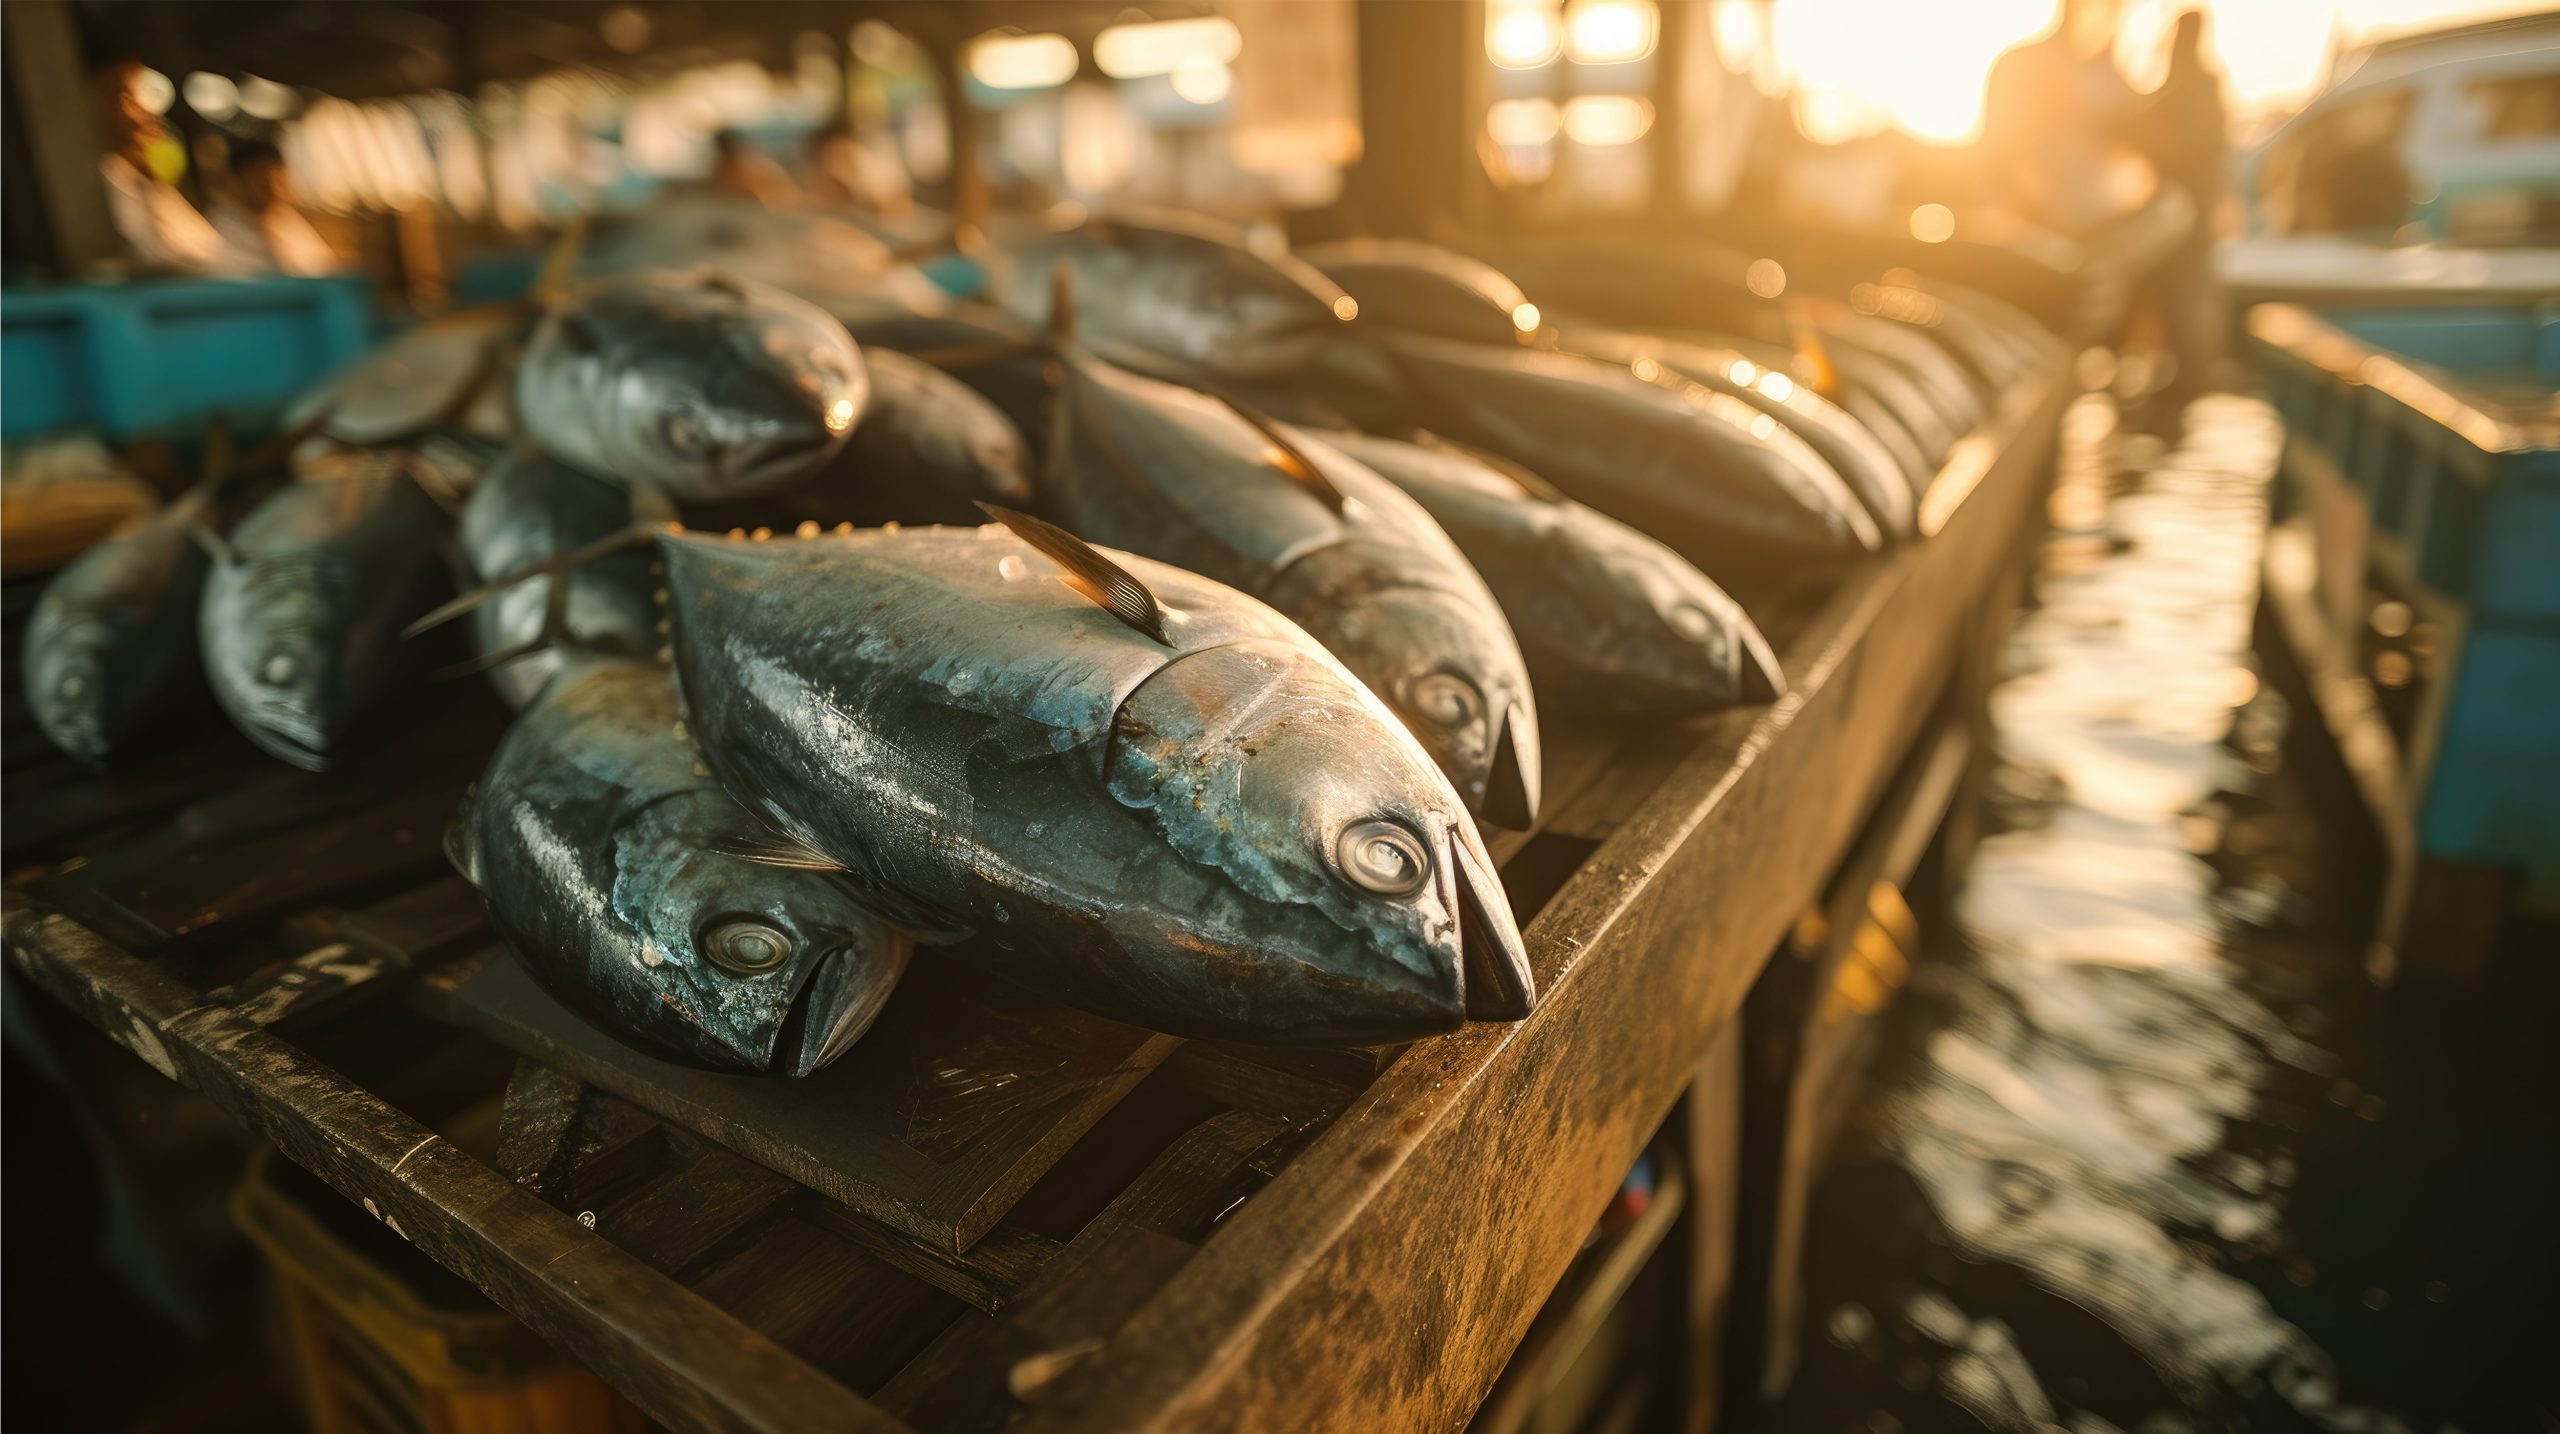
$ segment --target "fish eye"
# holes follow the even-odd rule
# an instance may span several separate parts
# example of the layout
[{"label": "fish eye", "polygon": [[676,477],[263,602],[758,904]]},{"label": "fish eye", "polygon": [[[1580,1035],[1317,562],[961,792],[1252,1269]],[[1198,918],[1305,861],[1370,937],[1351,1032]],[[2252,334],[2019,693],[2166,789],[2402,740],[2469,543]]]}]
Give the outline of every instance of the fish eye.
[{"label": "fish eye", "polygon": [[717,967],[736,974],[751,975],[767,972],[779,967],[792,956],[795,944],[788,935],[762,920],[735,916],[715,921],[702,932],[701,949]]},{"label": "fish eye", "polygon": [[698,416],[687,407],[674,405],[663,415],[660,425],[661,435],[669,447],[681,455],[698,456],[705,447],[705,429]]},{"label": "fish eye", "polygon": [[1443,725],[1458,727],[1479,720],[1484,710],[1483,698],[1473,684],[1463,677],[1450,672],[1433,672],[1416,679],[1409,690],[1410,705],[1425,718]]},{"label": "fish eye", "polygon": [[1432,865],[1422,839],[1400,823],[1385,818],[1372,818],[1352,824],[1343,831],[1337,842],[1337,856],[1343,872],[1359,888],[1385,897],[1409,897],[1421,891],[1431,877]]},{"label": "fish eye", "polygon": [[1716,629],[1714,618],[1702,608],[1694,604],[1682,603],[1670,609],[1665,615],[1665,620],[1677,636],[1692,643],[1705,643],[1712,637]]},{"label": "fish eye", "polygon": [[267,685],[278,687],[286,686],[294,681],[300,670],[300,662],[290,650],[278,649],[269,652],[260,663],[258,673],[260,680]]}]

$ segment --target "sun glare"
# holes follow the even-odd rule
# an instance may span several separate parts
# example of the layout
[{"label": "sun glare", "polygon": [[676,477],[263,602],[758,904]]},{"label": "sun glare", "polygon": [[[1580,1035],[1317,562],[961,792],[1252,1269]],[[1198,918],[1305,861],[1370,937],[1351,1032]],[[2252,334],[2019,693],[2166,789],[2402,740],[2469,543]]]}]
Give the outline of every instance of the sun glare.
[{"label": "sun glare", "polygon": [[[1983,120],[1985,85],[1995,60],[2008,48],[2050,30],[2058,22],[2058,0],[1967,0],[1963,5],[1923,5],[1904,0],[1774,0],[1766,35],[1777,69],[1797,91],[1797,120],[1809,136],[1830,144],[1891,128],[1933,143],[1956,145],[1978,138]],[[2179,12],[2195,7],[2208,12],[2208,42],[2214,62],[2225,74],[2234,115],[2245,117],[2293,106],[2309,96],[2326,77],[2333,46],[2387,33],[2542,9],[2532,0],[2122,0],[2116,50],[2119,63],[2133,83],[2146,89],[2158,83],[2163,49]]]}]

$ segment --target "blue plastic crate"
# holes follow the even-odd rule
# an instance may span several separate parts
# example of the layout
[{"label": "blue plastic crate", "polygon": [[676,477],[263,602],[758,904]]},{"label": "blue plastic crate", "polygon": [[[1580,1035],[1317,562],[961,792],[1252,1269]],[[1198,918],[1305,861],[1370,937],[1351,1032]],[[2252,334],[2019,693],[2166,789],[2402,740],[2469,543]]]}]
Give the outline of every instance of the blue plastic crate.
[{"label": "blue plastic crate", "polygon": [[[2330,538],[2358,526],[2319,525],[2323,571],[2390,556],[2389,569],[2434,611],[2454,614],[2458,635],[2430,679],[2442,688],[2441,721],[2403,760],[2411,783],[2406,814],[2422,854],[2438,860],[2508,866],[2523,871],[2537,903],[2560,904],[2560,411],[2551,401],[2560,381],[2560,329],[2551,304],[2497,309],[2368,309],[2315,317],[2291,306],[2265,306],[2251,318],[2270,395],[2287,428],[2287,443],[2317,450],[2333,473],[2362,497],[2371,535],[2362,549],[2325,552]],[[2280,515],[2305,507],[2309,494],[2279,495]]]},{"label": "blue plastic crate", "polygon": [[298,392],[369,345],[378,330],[369,285],[361,276],[232,280],[163,280],[11,290],[0,296],[0,434],[14,440],[70,429],[88,430],[111,442],[187,434],[218,410],[252,425],[277,413]]}]

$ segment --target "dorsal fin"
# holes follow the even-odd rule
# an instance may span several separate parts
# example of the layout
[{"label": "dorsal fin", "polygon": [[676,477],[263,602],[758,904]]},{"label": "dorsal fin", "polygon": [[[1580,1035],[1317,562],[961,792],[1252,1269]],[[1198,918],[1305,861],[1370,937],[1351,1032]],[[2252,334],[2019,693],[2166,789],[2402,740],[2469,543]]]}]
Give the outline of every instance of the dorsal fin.
[{"label": "dorsal fin", "polygon": [[1273,465],[1339,515],[1346,509],[1346,498],[1302,448],[1271,419],[1241,400],[1227,393],[1209,390],[1210,394],[1263,436],[1277,453]]},{"label": "dorsal fin", "polygon": [[1541,503],[1558,504],[1570,501],[1567,496],[1531,470],[1503,456],[1447,440],[1427,430],[1415,430],[1414,441],[1420,446],[1478,463],[1518,485],[1533,499]]},{"label": "dorsal fin", "polygon": [[1162,606],[1144,583],[1081,539],[1037,517],[979,501],[978,508],[1063,569],[1067,584],[1132,628],[1169,647],[1173,645],[1166,633]]}]

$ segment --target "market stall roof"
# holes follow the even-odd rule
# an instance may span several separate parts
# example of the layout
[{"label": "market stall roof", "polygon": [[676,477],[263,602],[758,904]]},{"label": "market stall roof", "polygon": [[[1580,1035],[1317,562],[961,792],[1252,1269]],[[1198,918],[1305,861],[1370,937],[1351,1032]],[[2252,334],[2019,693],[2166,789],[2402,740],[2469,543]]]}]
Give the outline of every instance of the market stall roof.
[{"label": "market stall roof", "polygon": [[733,57],[779,58],[793,39],[815,28],[845,27],[867,17],[887,20],[935,51],[1007,24],[1062,33],[1084,46],[1105,25],[1136,18],[1174,18],[1207,13],[1207,0],[1152,0],[1143,6],[1105,0],[864,0],[821,6],[793,0],[405,0],[355,5],[309,0],[237,0],[216,6],[165,0],[81,0],[77,7],[85,49],[93,60],[130,57],[173,75],[198,69],[263,77],[356,100],[522,79],[563,67],[587,66],[611,70],[653,69],[674,62]]}]

